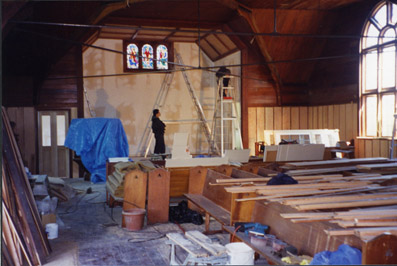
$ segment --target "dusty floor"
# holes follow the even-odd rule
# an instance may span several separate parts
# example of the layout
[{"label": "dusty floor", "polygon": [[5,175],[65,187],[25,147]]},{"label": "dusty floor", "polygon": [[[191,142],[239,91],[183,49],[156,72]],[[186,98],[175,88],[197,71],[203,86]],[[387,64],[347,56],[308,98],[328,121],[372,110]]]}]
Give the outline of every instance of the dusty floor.
[{"label": "dusty floor", "polygon": [[[171,232],[183,232],[176,224],[171,223],[146,226],[140,231],[131,232],[121,228],[121,207],[116,207],[111,210],[105,203],[105,184],[92,184],[81,179],[71,179],[67,182],[79,191],[78,195],[68,202],[59,202],[57,210],[57,222],[59,226],[59,234],[58,238],[50,241],[53,252],[49,257],[47,265],[51,266],[76,265],[150,265],[169,265],[171,246],[166,243],[167,239],[165,234]],[[209,237],[226,245],[229,241],[229,234],[217,234]],[[181,225],[184,230],[195,230],[204,231],[204,225],[199,226],[190,223]],[[183,262],[187,254],[184,250],[177,248],[176,252],[178,260]],[[215,221],[211,221],[211,230],[220,229],[220,225]],[[254,264],[266,264],[265,260],[259,260]],[[85,193],[90,186],[93,193]]]}]

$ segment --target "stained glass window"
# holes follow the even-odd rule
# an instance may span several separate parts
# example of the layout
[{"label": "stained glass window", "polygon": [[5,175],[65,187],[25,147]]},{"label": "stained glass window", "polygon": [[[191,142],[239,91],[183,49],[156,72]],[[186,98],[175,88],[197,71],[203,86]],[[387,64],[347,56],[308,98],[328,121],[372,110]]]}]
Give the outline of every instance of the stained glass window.
[{"label": "stained glass window", "polygon": [[158,45],[156,51],[156,59],[157,59],[156,63],[157,69],[168,69],[168,50],[166,46],[164,45]]},{"label": "stained glass window", "polygon": [[151,45],[147,44],[146,44],[142,46],[142,68],[145,69],[152,69],[154,68],[153,61],[153,48]]},{"label": "stained glass window", "polygon": [[392,133],[392,128],[394,120],[393,114],[396,112],[397,87],[396,86],[396,70],[397,54],[396,50],[397,40],[396,36],[397,6],[389,1],[383,1],[374,8],[370,17],[365,24],[363,32],[364,36],[361,41],[361,62],[360,105],[363,116],[360,122],[361,135],[372,137],[390,137]]},{"label": "stained glass window", "polygon": [[139,50],[137,45],[135,44],[129,44],[127,47],[127,68],[130,69],[138,69],[139,67]]}]

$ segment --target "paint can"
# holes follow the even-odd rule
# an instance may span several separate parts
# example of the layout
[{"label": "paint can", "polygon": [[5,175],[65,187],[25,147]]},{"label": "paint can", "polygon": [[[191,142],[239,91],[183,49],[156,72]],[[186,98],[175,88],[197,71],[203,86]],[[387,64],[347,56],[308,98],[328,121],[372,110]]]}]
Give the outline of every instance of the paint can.
[{"label": "paint can", "polygon": [[254,250],[246,244],[242,242],[233,242],[235,243],[230,243],[226,245],[225,246],[227,251],[228,257],[228,265],[254,265]]},{"label": "paint can", "polygon": [[58,236],[58,224],[56,223],[48,223],[47,225],[46,223],[45,230],[47,234],[47,238],[50,239],[56,239]]},{"label": "paint can", "polygon": [[122,213],[122,227],[125,228],[130,231],[138,231],[142,229],[144,223],[144,219],[146,211],[145,209],[135,208],[133,209],[123,210]]}]

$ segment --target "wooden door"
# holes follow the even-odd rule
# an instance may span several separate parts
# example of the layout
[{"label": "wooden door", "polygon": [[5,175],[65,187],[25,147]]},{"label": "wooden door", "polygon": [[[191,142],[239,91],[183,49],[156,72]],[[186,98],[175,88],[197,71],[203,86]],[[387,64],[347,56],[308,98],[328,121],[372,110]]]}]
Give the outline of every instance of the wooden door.
[{"label": "wooden door", "polygon": [[46,174],[53,177],[70,177],[70,158],[69,149],[64,146],[64,145],[69,123],[69,111],[38,111],[38,126],[39,160],[39,174]]}]

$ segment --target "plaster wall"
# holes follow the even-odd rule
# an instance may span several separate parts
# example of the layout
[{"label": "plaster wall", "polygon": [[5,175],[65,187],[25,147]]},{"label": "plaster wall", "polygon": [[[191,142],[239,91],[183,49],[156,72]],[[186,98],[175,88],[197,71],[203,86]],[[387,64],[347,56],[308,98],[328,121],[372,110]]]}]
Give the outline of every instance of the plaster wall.
[{"label": "plaster wall", "polygon": [[[128,138],[130,156],[141,155],[144,149],[137,150],[142,140],[144,130],[151,116],[154,104],[166,74],[149,74],[137,72],[131,75],[84,78],[85,97],[84,114],[86,118],[93,117],[119,118],[121,120]],[[165,141],[168,152],[172,146],[173,134],[177,132],[189,132],[189,147],[192,154],[204,153],[208,151],[208,147],[205,136],[198,123],[175,123],[175,121],[198,119],[196,110],[189,93],[181,71],[176,71],[164,104],[160,109],[161,113],[161,119],[167,123]],[[84,76],[106,75],[123,73],[123,56],[118,53],[92,48],[88,48],[83,55],[83,70]],[[203,70],[186,71],[191,84],[202,106],[207,119],[211,126],[213,116],[216,86],[216,80],[215,73]],[[174,43],[174,47],[181,56],[185,65],[198,66],[199,62],[199,50],[197,44],[187,43]],[[233,64],[240,64],[240,53],[238,52],[214,63],[204,54],[200,54],[200,67],[207,67],[232,63]],[[93,45],[119,51],[122,51],[122,40],[116,40],[98,39]],[[232,74],[239,74],[239,68],[231,68]],[[150,153],[154,150],[154,140],[151,146]],[[233,81],[239,88],[239,81]]]}]

